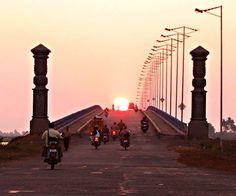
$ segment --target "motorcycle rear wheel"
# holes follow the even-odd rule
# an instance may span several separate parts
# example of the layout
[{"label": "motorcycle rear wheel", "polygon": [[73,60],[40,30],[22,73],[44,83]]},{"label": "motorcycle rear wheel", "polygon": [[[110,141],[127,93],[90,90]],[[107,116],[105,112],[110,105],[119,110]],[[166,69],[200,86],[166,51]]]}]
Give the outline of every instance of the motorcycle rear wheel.
[{"label": "motorcycle rear wheel", "polygon": [[51,170],[54,170],[55,166],[55,164],[53,163],[51,163]]}]

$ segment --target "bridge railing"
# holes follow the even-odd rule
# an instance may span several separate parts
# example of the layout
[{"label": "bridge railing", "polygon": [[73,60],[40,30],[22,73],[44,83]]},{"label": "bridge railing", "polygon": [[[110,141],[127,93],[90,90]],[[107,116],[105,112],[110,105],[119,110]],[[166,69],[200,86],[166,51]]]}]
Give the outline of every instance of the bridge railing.
[{"label": "bridge railing", "polygon": [[149,110],[155,113],[171,126],[177,130],[185,133],[186,135],[188,131],[187,127],[187,124],[183,122],[182,122],[174,117],[165,112],[164,112],[161,110],[155,107],[151,106],[150,106],[146,109]]},{"label": "bridge railing", "polygon": [[62,131],[66,126],[70,126],[76,122],[77,121],[81,120],[81,121],[86,117],[90,115],[94,114],[98,112],[102,112],[103,111],[101,107],[99,105],[95,105],[90,107],[74,113],[64,117],[58,120],[54,121],[55,127],[57,129],[60,131]]}]

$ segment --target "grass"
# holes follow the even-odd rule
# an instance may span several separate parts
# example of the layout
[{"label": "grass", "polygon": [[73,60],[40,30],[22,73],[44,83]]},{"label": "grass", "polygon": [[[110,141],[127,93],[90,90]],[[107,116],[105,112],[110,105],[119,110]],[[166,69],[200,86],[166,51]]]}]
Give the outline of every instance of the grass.
[{"label": "grass", "polygon": [[42,152],[42,146],[43,144],[41,140],[40,136],[36,135],[26,135],[28,136],[20,137],[16,138],[10,142],[7,146],[0,146],[0,161],[14,160],[16,159],[23,158],[38,154]]}]

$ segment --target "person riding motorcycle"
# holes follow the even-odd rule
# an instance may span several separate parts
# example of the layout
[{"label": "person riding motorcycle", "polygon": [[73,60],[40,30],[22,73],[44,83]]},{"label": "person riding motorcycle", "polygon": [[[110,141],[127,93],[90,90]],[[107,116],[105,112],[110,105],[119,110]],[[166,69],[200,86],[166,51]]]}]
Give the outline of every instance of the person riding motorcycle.
[{"label": "person riding motorcycle", "polygon": [[102,136],[107,135],[108,137],[108,141],[109,139],[109,129],[106,124],[105,124],[102,130]]},{"label": "person riding motorcycle", "polygon": [[147,117],[145,116],[144,116],[141,121],[140,124],[141,122],[141,128],[144,133],[149,129],[149,122]]},{"label": "person riding motorcycle", "polygon": [[145,116],[144,116],[141,121],[141,127],[143,124],[147,124],[149,127],[149,122],[147,117]]},{"label": "person riding motorcycle", "polygon": [[46,160],[47,151],[48,149],[50,140],[51,141],[55,141],[57,142],[57,146],[59,157],[59,162],[62,156],[62,152],[60,144],[60,139],[62,139],[62,137],[60,133],[55,129],[54,128],[54,123],[52,122],[50,123],[49,124],[49,129],[44,131],[44,133],[42,135],[42,139],[45,140],[45,144],[42,155],[45,157],[45,162]]},{"label": "person riding motorcycle", "polygon": [[119,133],[121,145],[123,143],[121,142],[125,139],[129,140],[128,141],[129,144],[130,142],[130,132],[128,131],[126,126],[123,126],[125,127],[121,130],[120,131]]},{"label": "person riding motorcycle", "polygon": [[121,119],[119,123],[118,124],[118,126],[120,131],[124,129],[125,125],[125,124]]},{"label": "person riding motorcycle", "polygon": [[95,126],[94,127],[94,131],[93,131],[91,136],[90,137],[91,142],[93,143],[95,137],[98,137],[99,139],[99,144],[101,141],[101,136],[100,138],[101,134],[99,130],[97,125]]},{"label": "person riding motorcycle", "polygon": [[117,135],[119,128],[116,122],[115,123],[114,121],[113,126],[112,125],[110,131],[111,129],[111,134],[112,136],[112,132],[115,131],[116,135]]}]

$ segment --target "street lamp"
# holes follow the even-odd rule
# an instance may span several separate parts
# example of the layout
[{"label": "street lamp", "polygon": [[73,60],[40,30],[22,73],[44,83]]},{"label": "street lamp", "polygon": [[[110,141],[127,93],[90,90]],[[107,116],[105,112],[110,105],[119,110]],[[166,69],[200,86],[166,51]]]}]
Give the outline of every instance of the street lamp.
[{"label": "street lamp", "polygon": [[[157,101],[158,108],[163,110],[163,103],[165,99],[163,98],[164,94],[163,91],[164,93],[164,54],[165,56],[164,50],[166,50],[162,47],[166,46],[166,44],[164,45],[153,46],[154,49],[151,50],[156,52],[158,53],[151,53],[152,55],[156,57],[156,67],[157,74],[156,72],[157,78],[157,90],[158,88],[157,94],[157,98],[158,96],[156,103]],[[158,51],[162,50],[161,51],[161,52]],[[158,65],[159,63],[159,67]]]},{"label": "street lamp", "polygon": [[[178,61],[179,57],[179,42],[182,43],[182,42],[179,38],[179,34],[181,33],[174,33],[176,34],[162,35],[160,36],[165,37],[170,37],[175,41],[176,41],[176,47],[175,47],[177,52],[176,53],[176,74],[175,89],[175,118],[177,118],[177,113],[178,109],[177,111],[178,97],[178,72],[179,68],[178,68],[179,66],[178,65],[179,59]],[[171,95],[172,97],[172,92],[170,95],[170,100],[172,100]],[[171,37],[177,35],[175,36],[177,36],[176,39]],[[171,105],[170,107],[170,116],[171,114]]]},{"label": "street lamp", "polygon": [[[206,12],[207,13],[215,16],[220,17],[220,134],[221,132],[220,143],[221,151],[223,150],[222,135],[222,129],[223,111],[223,7],[222,5],[220,6],[214,7],[206,9],[200,9],[196,8],[195,11],[195,12],[200,13]],[[216,10],[214,9],[220,9],[220,15],[213,13],[209,12],[212,10]]]},{"label": "street lamp", "polygon": [[[178,54],[178,42],[182,42],[180,40],[179,41],[177,36],[177,39],[170,37],[177,34],[175,33],[176,34],[167,35],[163,35],[163,34],[160,36],[165,38],[169,37],[171,38],[164,41],[169,41],[171,42],[170,47],[171,45],[170,54],[171,59],[170,66],[170,88],[169,86],[170,90],[170,101],[169,101],[170,103],[169,108],[170,106],[169,112],[171,116],[172,110],[172,73],[173,67],[172,69],[173,65],[173,47],[176,48],[177,48],[177,56]],[[177,41],[177,46],[175,46],[177,47],[173,46],[173,41]],[[178,59],[178,56],[177,57]]]},{"label": "street lamp", "polygon": [[[163,63],[162,66],[162,85],[163,83],[162,88],[162,99],[161,97],[162,105],[165,100],[165,112],[167,112],[168,96],[168,55],[169,55],[168,51],[171,51],[171,54],[173,50],[172,49],[172,45],[170,50],[169,48],[168,50],[168,45],[170,44],[166,43],[165,45],[159,46],[154,47],[157,48],[155,51],[159,50],[163,46],[165,46],[165,48],[164,50],[162,48],[162,51],[164,51],[165,49],[165,52],[166,53],[162,52]],[[163,98],[164,96],[163,92],[164,88],[164,59],[166,60],[165,71],[165,99]],[[168,39],[164,40],[155,40],[160,43],[161,42],[165,42],[170,40],[172,39]],[[165,55],[165,59],[164,56],[164,54]]]},{"label": "street lamp", "polygon": [[[170,28],[165,28],[166,31],[173,31],[182,35],[183,37],[183,44],[182,61],[182,92],[181,101],[181,105],[183,105],[184,99],[184,74],[185,58],[185,41],[186,37],[190,37],[186,34],[192,33],[198,31],[197,29],[192,28],[184,26],[180,26],[182,27]],[[181,120],[183,123],[183,111],[184,107],[181,107]],[[182,34],[177,31],[180,29],[184,32]],[[189,32],[186,32],[186,30],[189,30]]]}]

